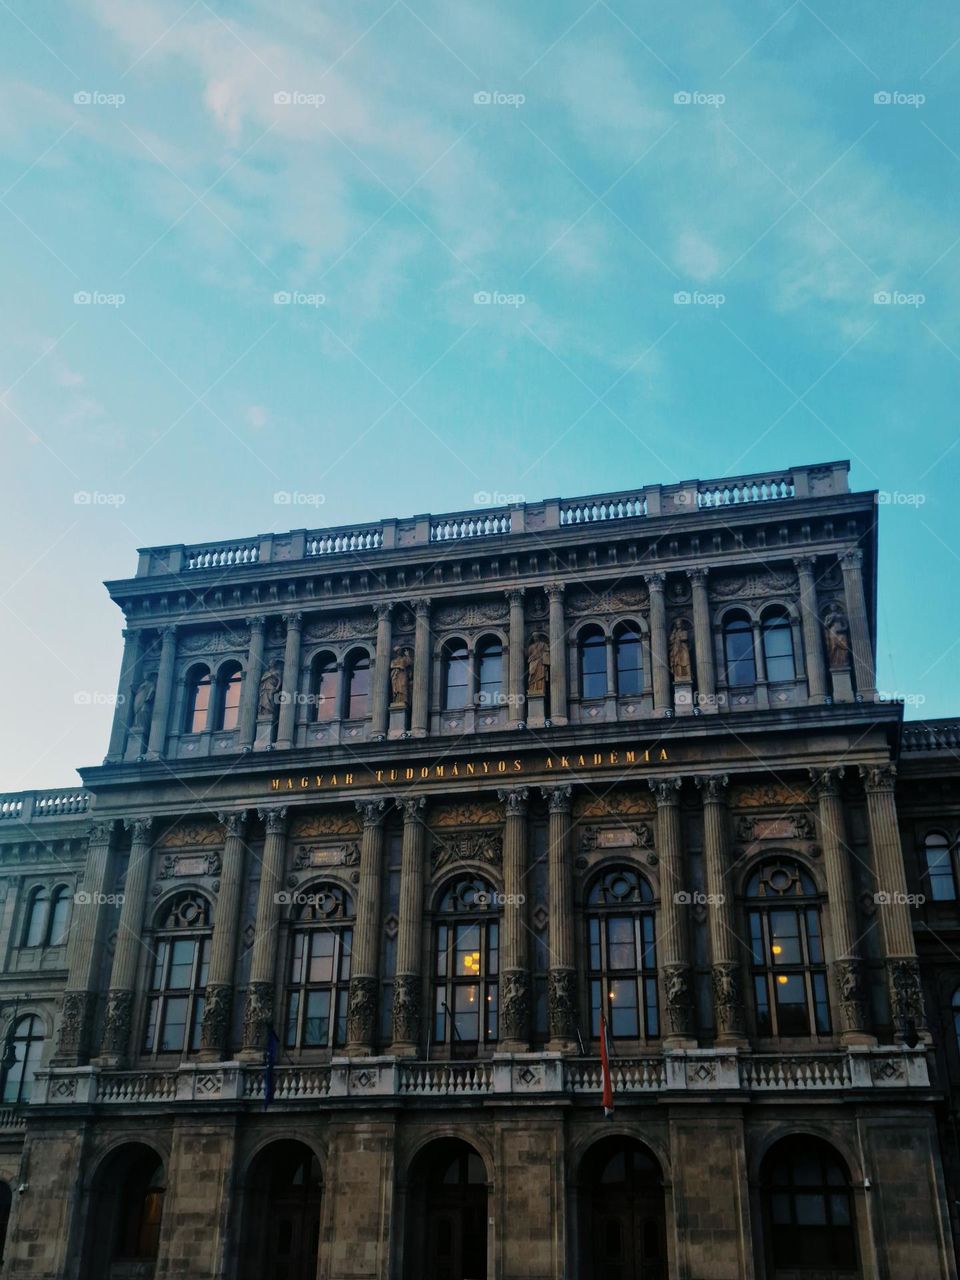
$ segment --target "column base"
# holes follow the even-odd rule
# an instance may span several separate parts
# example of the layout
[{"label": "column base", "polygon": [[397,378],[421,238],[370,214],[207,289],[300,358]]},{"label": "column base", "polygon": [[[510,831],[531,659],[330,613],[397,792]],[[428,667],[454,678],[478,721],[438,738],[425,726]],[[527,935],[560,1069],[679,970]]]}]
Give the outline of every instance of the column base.
[{"label": "column base", "polygon": [[876,1036],[866,1032],[858,1031],[846,1031],[840,1034],[840,1043],[845,1047],[866,1047],[868,1048],[877,1047],[878,1041]]},{"label": "column base", "polygon": [[715,1048],[730,1049],[738,1049],[749,1050],[750,1046],[749,1039],[743,1035],[731,1033],[722,1033],[717,1035],[714,1041]]},{"label": "column base", "polygon": [[236,1056],[236,1060],[245,1065],[254,1065],[259,1066],[264,1064],[265,1056],[265,1050],[250,1048],[243,1048]]},{"label": "column base", "polygon": [[343,1051],[344,1055],[349,1058],[363,1058],[373,1056],[373,1052],[369,1044],[364,1043],[348,1042]]},{"label": "column base", "polygon": [[663,1039],[662,1044],[662,1048],[666,1051],[696,1049],[699,1047],[697,1039],[694,1037],[679,1035],[671,1035]]},{"label": "column base", "polygon": [[552,1038],[547,1042],[546,1049],[550,1053],[571,1054],[579,1052],[579,1045],[574,1039],[568,1038]]},{"label": "column base", "polygon": [[419,1053],[419,1049],[415,1044],[408,1042],[393,1042],[388,1047],[386,1051],[387,1056],[398,1058],[402,1058],[409,1059],[418,1057]]},{"label": "column base", "polygon": [[502,1040],[498,1046],[497,1054],[525,1054],[530,1052],[530,1047],[529,1043],[521,1040]]}]

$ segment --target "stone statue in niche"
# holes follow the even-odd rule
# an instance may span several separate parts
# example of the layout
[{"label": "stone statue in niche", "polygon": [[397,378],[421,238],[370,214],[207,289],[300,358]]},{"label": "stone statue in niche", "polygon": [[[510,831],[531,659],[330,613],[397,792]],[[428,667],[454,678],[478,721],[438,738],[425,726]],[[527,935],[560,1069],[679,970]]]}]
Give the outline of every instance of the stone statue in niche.
[{"label": "stone statue in niche", "polygon": [[669,638],[669,665],[674,681],[687,682],[692,682],[692,669],[690,647],[690,633],[686,622],[679,618],[674,621]]},{"label": "stone statue in niche", "polygon": [[531,640],[527,648],[526,656],[527,660],[527,695],[538,696],[544,696],[549,681],[550,663],[550,654],[549,645],[545,637],[541,635],[536,635]]},{"label": "stone statue in niche", "polygon": [[393,654],[390,666],[391,706],[406,708],[410,701],[410,679],[413,662],[412,654],[409,647],[397,645],[393,650]]},{"label": "stone statue in niche", "polygon": [[138,687],[134,695],[132,729],[137,732],[145,733],[149,728],[156,691],[156,673],[147,674]]},{"label": "stone statue in niche", "polygon": [[830,604],[823,614],[823,624],[826,644],[828,663],[831,670],[840,670],[848,668],[850,664],[849,631],[847,620],[842,611],[836,605]]},{"label": "stone statue in niche", "polygon": [[282,679],[278,663],[273,662],[264,670],[259,684],[258,705],[258,716],[262,718],[273,716],[277,695],[281,687]]}]

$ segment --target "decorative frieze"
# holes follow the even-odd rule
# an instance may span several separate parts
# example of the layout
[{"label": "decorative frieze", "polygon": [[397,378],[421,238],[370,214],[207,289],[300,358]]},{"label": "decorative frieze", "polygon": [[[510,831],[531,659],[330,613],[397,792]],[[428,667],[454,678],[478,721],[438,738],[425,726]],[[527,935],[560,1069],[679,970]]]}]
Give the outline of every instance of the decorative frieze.
[{"label": "decorative frieze", "polygon": [[458,863],[483,862],[493,865],[501,865],[503,856],[503,838],[501,832],[472,832],[434,838],[430,856],[431,870],[435,873]]}]

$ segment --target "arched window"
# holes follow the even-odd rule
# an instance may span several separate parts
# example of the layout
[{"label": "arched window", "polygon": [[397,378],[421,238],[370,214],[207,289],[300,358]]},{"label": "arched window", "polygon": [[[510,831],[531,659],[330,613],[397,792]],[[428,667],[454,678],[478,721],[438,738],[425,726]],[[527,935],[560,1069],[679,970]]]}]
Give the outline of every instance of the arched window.
[{"label": "arched window", "polygon": [[587,895],[588,968],[592,1038],[599,1038],[601,1016],[605,1017],[611,1036],[632,1039],[652,1039],[660,1036],[657,985],[654,897],[647,881],[632,868],[620,867],[603,872],[593,883]]},{"label": "arched window", "polygon": [[930,898],[934,901],[954,901],[957,896],[952,853],[947,836],[940,832],[931,832],[925,837],[924,848],[926,867],[926,879]]},{"label": "arched window", "polygon": [[746,889],[751,946],[751,962],[758,1035],[764,1037],[829,1035],[831,1029],[821,925],[820,899],[810,875],[793,861],[775,861],[762,866],[751,878]]},{"label": "arched window", "polygon": [[26,1103],[30,1101],[34,1077],[41,1063],[45,1039],[40,1018],[32,1013],[17,1020],[10,1029],[4,1057],[5,1069],[2,1098],[4,1103],[11,1104]]},{"label": "arched window", "polygon": [[291,937],[285,1024],[285,1043],[288,1048],[325,1048],[345,1044],[353,930],[354,906],[350,894],[335,885],[326,884],[298,894]]},{"label": "arched window", "polygon": [[732,687],[753,687],[756,683],[756,670],[753,640],[752,626],[748,618],[741,614],[728,615],[723,625],[724,648],[727,683]]},{"label": "arched window", "polygon": [[481,641],[476,650],[477,672],[477,688],[479,705],[488,707],[500,705],[501,697],[503,658],[503,645],[497,637],[490,637]]},{"label": "arched window", "polygon": [[495,891],[483,879],[465,876],[451,884],[440,899],[437,915],[434,955],[434,1041],[455,1047],[464,1044],[472,1046],[496,1042],[498,1034],[499,923]]},{"label": "arched window", "polygon": [[311,690],[315,712],[313,718],[319,722],[331,721],[337,717],[337,661],[332,653],[320,653],[315,656],[311,665]]},{"label": "arched window", "polygon": [[211,697],[211,676],[208,668],[200,666],[193,669],[188,676],[186,683],[187,696],[186,701],[185,732],[189,734],[203,733],[207,729]]},{"label": "arched window", "polygon": [[29,899],[25,919],[22,945],[26,947],[42,946],[45,940],[47,929],[48,912],[50,904],[50,896],[48,890],[44,887],[40,886],[33,891]]},{"label": "arched window", "polygon": [[634,623],[623,623],[616,629],[615,638],[617,685],[617,693],[619,697],[636,696],[642,692],[643,682],[641,633]]},{"label": "arched window", "polygon": [[602,630],[597,626],[590,626],[581,631],[579,638],[580,692],[583,699],[592,699],[604,697],[607,692],[606,649],[606,639]]},{"label": "arched window", "polygon": [[442,662],[443,696],[443,709],[448,710],[462,709],[467,706],[469,687],[469,673],[468,652],[466,643],[460,640],[451,640],[444,646]]},{"label": "arched window", "polygon": [[767,680],[773,682],[794,680],[796,674],[794,657],[792,628],[788,615],[782,610],[768,612],[764,615],[761,625],[761,633]]},{"label": "arched window", "polygon": [[346,718],[354,720],[367,717],[370,689],[371,667],[369,655],[363,651],[358,651],[348,658],[345,670],[346,676],[346,701],[345,710]]},{"label": "arched window", "polygon": [[488,1193],[486,1169],[478,1151],[459,1138],[439,1138],[429,1143],[417,1155],[410,1169],[403,1271],[403,1280],[459,1280],[463,1277],[484,1277],[488,1274],[487,1257],[488,1233]]},{"label": "arched window", "polygon": [[156,1151],[142,1143],[127,1143],[108,1156],[97,1172],[91,1200],[91,1210],[81,1273],[83,1280],[99,1280],[103,1277],[137,1276],[149,1277],[154,1275],[159,1245],[165,1190],[165,1172],[162,1160]]},{"label": "arched window", "polygon": [[51,900],[48,926],[46,932],[46,946],[59,946],[64,944],[67,940],[71,901],[71,894],[69,888],[64,885],[60,885],[54,890]]},{"label": "arched window", "polygon": [[848,1174],[841,1159],[828,1144],[814,1137],[801,1136],[784,1139],[773,1147],[764,1162],[762,1177],[766,1242],[768,1258],[767,1274],[776,1280],[782,1275],[794,1277],[808,1272],[818,1277],[828,1275],[839,1280],[859,1276],[855,1239],[853,1207]]},{"label": "arched window", "polygon": [[179,1053],[199,1050],[211,936],[211,914],[209,900],[200,893],[187,891],[177,895],[168,908],[154,942],[144,1038],[144,1052],[150,1054]]},{"label": "arched window", "polygon": [[578,1184],[580,1231],[580,1254],[576,1274],[580,1280],[599,1280],[650,1277],[663,1280],[667,1274],[666,1219],[662,1172],[656,1158],[637,1139],[621,1136],[603,1137],[589,1149],[581,1163]]},{"label": "arched window", "polygon": [[239,712],[243,675],[242,666],[237,662],[230,662],[220,669],[217,678],[217,693],[213,729],[219,731],[227,731],[236,729],[239,722]]},{"label": "arched window", "polygon": [[302,1142],[292,1139],[281,1139],[270,1143],[257,1154],[246,1177],[242,1221],[242,1243],[237,1267],[231,1274],[241,1280],[304,1280],[317,1274],[323,1183],[321,1168],[314,1152]]}]

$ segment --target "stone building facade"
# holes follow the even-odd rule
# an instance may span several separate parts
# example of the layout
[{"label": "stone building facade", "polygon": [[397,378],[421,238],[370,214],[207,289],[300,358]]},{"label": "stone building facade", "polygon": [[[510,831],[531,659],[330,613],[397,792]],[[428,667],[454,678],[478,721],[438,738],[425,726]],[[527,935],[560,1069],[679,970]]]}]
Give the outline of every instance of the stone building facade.
[{"label": "stone building facade", "polygon": [[[420,1280],[846,1280],[954,1278],[960,1156],[955,1123],[960,1009],[960,731],[946,722],[904,725],[902,705],[878,696],[874,669],[877,554],[875,494],[848,491],[846,462],[758,475],[216,544],[144,549],[134,578],[107,584],[127,626],[115,718],[104,763],[82,770],[83,790],[0,796],[0,1001],[4,1052],[0,1120],[0,1219],[7,1220],[1,1275],[26,1280]],[[611,1048],[612,1113],[604,1115],[601,1027]]]}]

